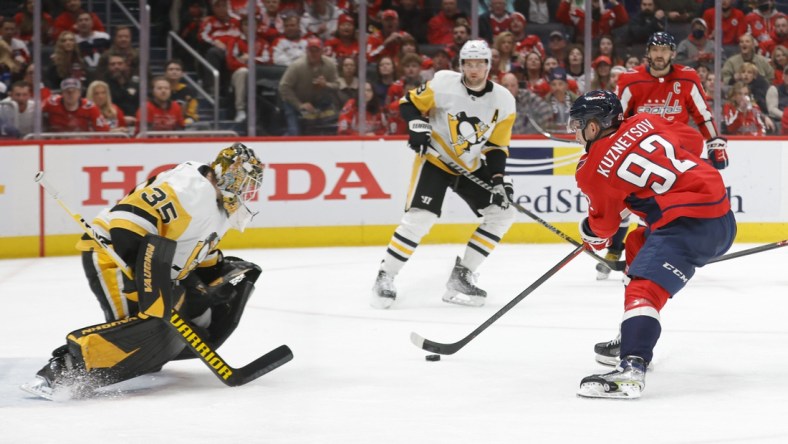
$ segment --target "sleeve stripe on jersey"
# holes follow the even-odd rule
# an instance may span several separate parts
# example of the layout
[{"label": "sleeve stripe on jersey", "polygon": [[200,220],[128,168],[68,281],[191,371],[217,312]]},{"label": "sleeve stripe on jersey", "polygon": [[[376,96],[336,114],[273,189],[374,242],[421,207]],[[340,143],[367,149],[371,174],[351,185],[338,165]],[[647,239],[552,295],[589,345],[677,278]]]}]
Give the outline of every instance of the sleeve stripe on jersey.
[{"label": "sleeve stripe on jersey", "polygon": [[713,116],[708,108],[705,98],[697,84],[693,83],[690,94],[696,109],[702,118],[702,121],[696,121],[696,123],[699,127],[704,126],[706,130],[705,133],[708,133],[708,138],[712,138],[718,136],[713,120]]},{"label": "sleeve stripe on jersey", "polygon": [[158,233],[158,225],[159,219],[155,216],[140,209],[140,208],[125,204],[120,204],[113,208],[109,215],[111,227],[116,227],[119,221],[124,220],[137,225],[143,230],[150,233]]}]

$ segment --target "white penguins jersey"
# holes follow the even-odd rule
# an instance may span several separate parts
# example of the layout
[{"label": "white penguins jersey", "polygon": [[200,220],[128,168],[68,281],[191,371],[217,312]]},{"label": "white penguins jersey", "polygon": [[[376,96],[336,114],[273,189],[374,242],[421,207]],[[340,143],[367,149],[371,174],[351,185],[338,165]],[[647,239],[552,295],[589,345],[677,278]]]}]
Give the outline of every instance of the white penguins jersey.
[{"label": "white penguins jersey", "polygon": [[[105,209],[94,219],[94,228],[99,235],[111,240],[109,233],[111,228],[122,228],[143,236],[149,233],[167,238],[177,242],[171,273],[172,279],[180,280],[184,278],[202,262],[206,260],[209,253],[216,249],[217,244],[230,228],[228,216],[220,202],[215,186],[198,171],[205,164],[191,161],[180,164],[171,170],[160,173],[152,180],[141,183],[113,207]],[[218,259],[210,258],[207,262]],[[127,264],[133,268],[135,264]]]},{"label": "white penguins jersey", "polygon": [[[478,95],[470,93],[462,82],[462,74],[447,70],[443,70],[436,73],[432,80],[409,92],[401,99],[400,104],[410,102],[429,118],[429,122],[432,127],[431,140],[434,148],[469,171],[476,171],[481,165],[481,156],[494,149],[503,150],[507,155],[516,114],[515,99],[507,89],[498,84],[491,82]],[[428,156],[428,160],[445,171],[457,174],[440,162]]]}]

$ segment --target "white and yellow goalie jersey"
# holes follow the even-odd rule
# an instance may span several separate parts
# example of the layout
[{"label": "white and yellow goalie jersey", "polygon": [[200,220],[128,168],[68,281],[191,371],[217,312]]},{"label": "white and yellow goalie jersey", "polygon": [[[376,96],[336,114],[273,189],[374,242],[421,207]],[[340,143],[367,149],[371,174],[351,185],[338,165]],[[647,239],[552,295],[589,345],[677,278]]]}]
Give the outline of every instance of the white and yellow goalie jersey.
[{"label": "white and yellow goalie jersey", "polygon": [[[447,70],[443,70],[436,73],[432,80],[411,91],[402,98],[400,103],[410,102],[428,117],[432,130],[431,136],[432,146],[444,156],[448,157],[469,171],[476,171],[481,165],[482,155],[494,149],[503,150],[507,155],[516,114],[515,99],[508,90],[496,83],[488,82],[486,89],[477,95],[469,91],[461,81],[462,74]],[[457,174],[441,162],[429,157],[429,161],[451,174]]]},{"label": "white and yellow goalie jersey", "polygon": [[[227,214],[217,199],[217,192],[214,186],[199,170],[204,164],[196,162],[185,162],[170,170],[160,173],[152,180],[139,185],[113,207],[103,210],[94,220],[94,228],[98,234],[111,241],[110,230],[114,228],[122,228],[142,236],[149,233],[167,238],[177,242],[171,275],[172,279],[182,279],[199,265],[208,266],[219,257],[208,258],[208,254],[215,249],[220,239],[230,228]],[[82,242],[77,246],[83,250],[90,250],[91,242]]]}]

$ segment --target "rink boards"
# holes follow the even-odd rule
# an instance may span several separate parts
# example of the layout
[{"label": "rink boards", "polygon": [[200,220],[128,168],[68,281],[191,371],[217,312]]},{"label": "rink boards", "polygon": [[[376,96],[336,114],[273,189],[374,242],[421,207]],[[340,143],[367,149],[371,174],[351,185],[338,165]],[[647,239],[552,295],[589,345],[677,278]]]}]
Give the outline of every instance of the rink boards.
[{"label": "rink boards", "polygon": [[[404,146],[404,140],[311,139],[257,139],[245,141],[266,164],[263,189],[258,201],[252,204],[260,212],[243,236],[231,232],[223,243],[223,248],[364,245],[385,245],[403,212],[415,154]],[[229,145],[232,140],[188,140],[179,139],[119,143],[94,141],[27,143],[0,145],[0,250],[0,258],[71,254],[80,228],[52,199],[44,195],[33,180],[36,172],[43,169],[70,209],[90,220],[101,208],[115,203],[134,185],[184,160],[211,161],[221,147]],[[730,140],[731,166],[723,172],[739,225],[738,242],[770,242],[785,239],[788,232],[788,140]],[[582,149],[575,145],[543,140],[515,140],[507,169],[514,179],[517,202],[573,237],[577,237],[577,224],[588,208],[572,176]],[[460,199],[449,191],[440,221],[424,241],[434,243],[466,242],[478,221]],[[504,242],[565,242],[524,215],[518,215],[517,223],[504,238]]]}]

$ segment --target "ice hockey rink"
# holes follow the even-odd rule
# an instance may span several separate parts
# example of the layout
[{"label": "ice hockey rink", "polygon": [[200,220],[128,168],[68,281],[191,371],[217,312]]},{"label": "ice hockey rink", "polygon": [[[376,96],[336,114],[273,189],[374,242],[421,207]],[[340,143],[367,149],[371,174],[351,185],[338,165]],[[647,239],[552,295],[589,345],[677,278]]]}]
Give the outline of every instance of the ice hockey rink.
[{"label": "ice hockey rink", "polygon": [[[490,293],[484,308],[453,307],[440,301],[455,256],[462,253],[464,245],[422,245],[397,279],[399,298],[390,311],[370,309],[367,298],[385,247],[237,250],[226,252],[260,264],[264,271],[238,330],[219,351],[230,365],[238,367],[284,343],[292,348],[295,360],[243,387],[227,388],[196,360],[169,363],[162,371],[106,389],[101,397],[79,401],[53,402],[34,398],[17,387],[31,378],[69,331],[104,321],[98,305],[88,288],[78,257],[0,260],[0,338],[0,442],[7,443],[206,443],[607,443],[619,441],[645,443],[788,443],[788,248],[769,251],[706,266],[662,311],[663,331],[642,399],[629,401],[580,399],[574,394],[581,378],[606,369],[593,360],[593,344],[614,337],[624,301],[620,274],[614,273],[609,281],[595,281],[594,261],[582,254],[456,354],[431,363],[408,339],[412,331],[439,342],[455,342],[470,333],[573,249],[569,243],[541,245],[506,244],[505,240],[480,270],[479,285]],[[735,244],[733,252],[755,244]]]}]

